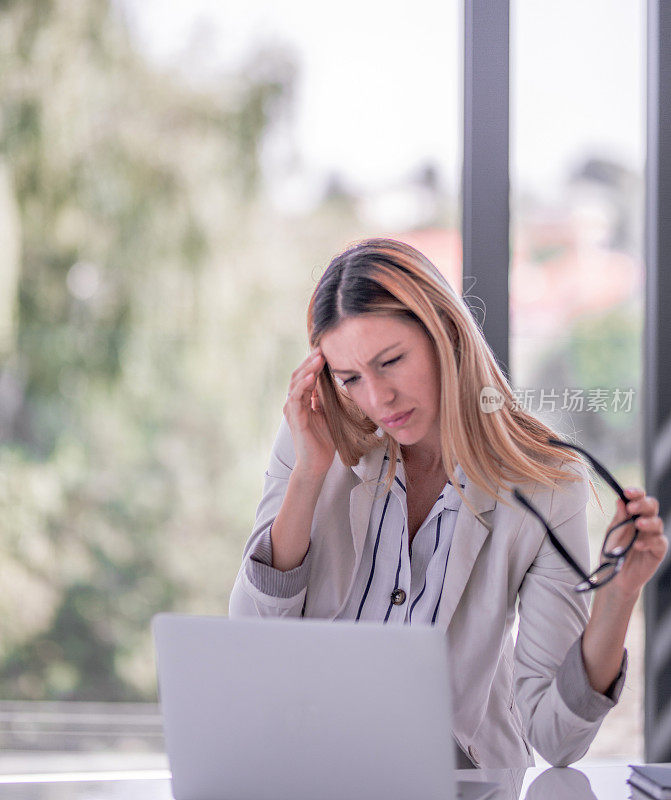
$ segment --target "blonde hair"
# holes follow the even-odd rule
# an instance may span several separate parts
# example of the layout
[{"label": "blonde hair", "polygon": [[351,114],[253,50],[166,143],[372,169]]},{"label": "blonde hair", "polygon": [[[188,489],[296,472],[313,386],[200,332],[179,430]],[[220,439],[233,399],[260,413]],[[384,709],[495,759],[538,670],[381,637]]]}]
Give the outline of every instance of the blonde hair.
[{"label": "blonde hair", "polygon": [[[310,347],[317,347],[325,334],[335,329],[344,319],[362,314],[401,316],[418,322],[433,342],[440,369],[440,441],[444,471],[464,500],[455,472],[457,463],[470,481],[497,500],[507,501],[500,495],[514,482],[535,482],[551,488],[557,480],[580,480],[579,474],[559,468],[561,461],[583,463],[574,451],[561,450],[548,443],[548,438],[559,438],[553,430],[516,405],[512,390],[469,309],[433,264],[413,246],[391,239],[373,238],[359,242],[334,257],[323,274],[309,302],[307,322]],[[377,426],[339,386],[327,365],[318,376],[317,393],[340,459],[347,467],[356,465],[362,456],[386,441],[389,449],[389,468],[384,480],[388,492],[394,480],[401,445],[385,432],[382,440],[376,434]],[[499,391],[504,399],[503,407],[495,413],[482,413],[479,396],[485,386]]]}]

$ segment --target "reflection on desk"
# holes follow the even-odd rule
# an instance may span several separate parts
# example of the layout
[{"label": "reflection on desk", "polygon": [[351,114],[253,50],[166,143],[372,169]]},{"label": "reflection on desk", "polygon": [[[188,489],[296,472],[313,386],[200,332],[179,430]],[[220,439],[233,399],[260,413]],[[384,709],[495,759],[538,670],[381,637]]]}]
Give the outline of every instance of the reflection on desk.
[{"label": "reflection on desk", "polygon": [[500,770],[463,770],[458,773],[458,780],[472,780],[496,783],[500,786],[495,800],[627,800],[630,796],[629,787],[626,781],[630,773],[629,767],[625,765],[619,766],[608,766],[572,768],[539,768]]},{"label": "reflection on desk", "polygon": [[537,777],[529,787],[525,796],[527,800],[548,800],[548,798],[571,797],[577,800],[597,800],[596,796],[593,791],[589,780],[583,772],[570,768],[551,768],[546,770]]},{"label": "reflection on desk", "polygon": [[[630,788],[626,782],[631,770],[623,765],[617,766],[570,768],[538,768],[502,770],[457,770],[457,781],[482,781],[496,783],[499,787],[495,800],[627,800],[630,796]],[[5,800],[172,800],[169,772],[165,770],[137,770],[115,772],[14,775],[0,775],[0,797]]]}]

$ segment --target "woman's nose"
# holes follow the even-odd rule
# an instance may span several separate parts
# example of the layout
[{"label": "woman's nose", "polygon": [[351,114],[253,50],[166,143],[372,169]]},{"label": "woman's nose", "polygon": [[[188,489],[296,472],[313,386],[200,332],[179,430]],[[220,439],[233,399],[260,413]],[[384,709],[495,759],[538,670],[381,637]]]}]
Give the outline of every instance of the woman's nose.
[{"label": "woman's nose", "polygon": [[392,385],[386,379],[379,377],[374,377],[369,379],[368,386],[368,398],[371,409],[379,411],[384,411],[393,401],[395,397],[395,391]]}]

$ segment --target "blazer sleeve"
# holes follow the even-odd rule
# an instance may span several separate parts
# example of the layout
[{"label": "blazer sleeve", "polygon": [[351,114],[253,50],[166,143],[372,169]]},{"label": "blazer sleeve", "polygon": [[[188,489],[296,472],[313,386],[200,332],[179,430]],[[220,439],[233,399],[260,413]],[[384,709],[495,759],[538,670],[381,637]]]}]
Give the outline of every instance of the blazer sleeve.
[{"label": "blazer sleeve", "polygon": [[[622,689],[626,667],[626,651],[619,675],[606,695],[596,692],[589,684],[582,659],[581,638],[589,617],[589,595],[574,592],[574,587],[579,579],[545,536],[535,559],[526,574],[519,592],[519,628],[514,661],[515,698],[523,719],[529,741],[542,757],[554,766],[566,766],[584,755],[595,736],[608,710],[615,705]],[[551,494],[548,521],[562,543],[585,569],[590,564],[586,508],[589,495],[588,477],[584,466],[572,464],[571,468],[579,472],[581,480],[575,483],[564,482],[564,488],[555,488]]]},{"label": "blazer sleeve", "polygon": [[263,494],[256,511],[255,520],[251,535],[244,548],[242,562],[232,589],[229,601],[229,618],[250,617],[301,616],[307,589],[311,558],[310,547],[301,565],[292,570],[283,572],[272,567],[272,546],[270,538],[270,530],[285,497],[289,480],[295,461],[295,453],[288,423],[283,415],[272,449],[264,480]]}]

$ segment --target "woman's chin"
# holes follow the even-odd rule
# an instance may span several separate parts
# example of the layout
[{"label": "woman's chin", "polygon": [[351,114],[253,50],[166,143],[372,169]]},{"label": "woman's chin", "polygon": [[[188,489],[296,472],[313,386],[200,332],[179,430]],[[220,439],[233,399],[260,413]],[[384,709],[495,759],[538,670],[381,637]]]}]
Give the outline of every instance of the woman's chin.
[{"label": "woman's chin", "polygon": [[405,446],[412,446],[422,439],[418,436],[409,431],[404,430],[392,431],[387,430],[386,433],[400,445]]}]

